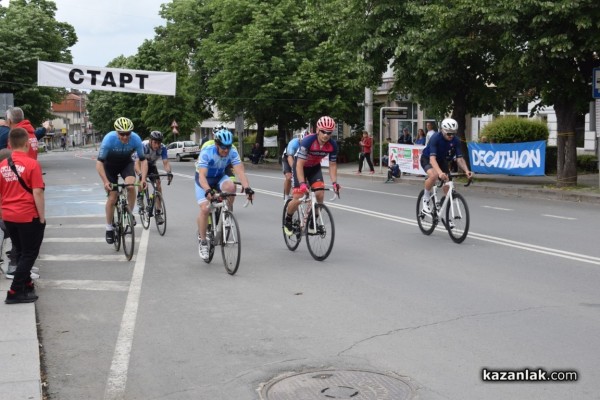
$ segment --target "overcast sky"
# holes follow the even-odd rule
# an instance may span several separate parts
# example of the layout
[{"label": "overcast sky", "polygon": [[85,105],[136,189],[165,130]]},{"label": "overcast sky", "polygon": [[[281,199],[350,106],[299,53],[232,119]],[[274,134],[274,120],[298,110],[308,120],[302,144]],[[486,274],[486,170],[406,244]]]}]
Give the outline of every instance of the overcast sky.
[{"label": "overcast sky", "polygon": [[62,22],[66,22],[73,26],[78,38],[77,44],[71,48],[73,59],[73,64],[102,67],[120,55],[129,56],[136,54],[139,46],[143,43],[144,39],[152,39],[154,35],[154,27],[164,25],[164,21],[159,15],[160,5],[170,0],[105,0],[101,1],[81,0],[54,0],[57,6],[56,19]]}]

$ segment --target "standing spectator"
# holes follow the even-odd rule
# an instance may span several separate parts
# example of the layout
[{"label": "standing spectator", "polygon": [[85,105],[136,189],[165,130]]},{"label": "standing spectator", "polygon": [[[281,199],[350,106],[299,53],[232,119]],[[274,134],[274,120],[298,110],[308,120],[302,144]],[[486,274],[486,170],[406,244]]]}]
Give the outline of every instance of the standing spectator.
[{"label": "standing spectator", "polygon": [[30,134],[23,128],[13,128],[9,135],[9,145],[13,150],[9,158],[0,163],[0,197],[2,216],[13,245],[12,253],[16,256],[17,265],[12,284],[5,301],[6,304],[35,302],[38,298],[31,276],[31,270],[38,256],[43,239],[46,224],[45,213],[44,184],[41,167],[37,161],[28,156],[30,148]]},{"label": "standing spectator", "polygon": [[8,137],[10,130],[10,126],[9,128],[8,124],[5,119],[0,119],[0,150],[3,149],[7,148],[8,144]]},{"label": "standing spectator", "polygon": [[394,178],[399,178],[401,174],[400,172],[400,168],[397,164],[395,160],[391,160],[391,164],[388,168],[388,178],[385,183],[395,182]]},{"label": "standing spectator", "polygon": [[[24,128],[28,134],[30,146],[28,152],[29,156],[35,160],[37,160],[38,142],[34,129],[29,120],[24,119],[24,114],[22,109],[18,107],[11,107],[6,112],[6,120],[11,129],[18,128]],[[8,148],[10,149],[10,142],[9,140]]]},{"label": "standing spectator", "polygon": [[251,159],[252,164],[258,164],[259,161],[262,154],[262,152],[260,148],[260,144],[258,143],[254,143],[254,145],[251,151],[250,159]]},{"label": "standing spectator", "polygon": [[404,128],[403,131],[403,133],[398,140],[398,143],[401,144],[408,144],[412,145],[413,144],[412,137],[410,133],[408,128]]},{"label": "standing spectator", "polygon": [[437,133],[435,125],[433,122],[427,122],[426,125],[427,130],[426,137],[425,145],[426,145],[430,142],[429,141],[434,134]]},{"label": "standing spectator", "polygon": [[417,138],[414,143],[416,145],[425,145],[426,141],[426,135],[425,131],[421,128],[419,128]]},{"label": "standing spectator", "polygon": [[61,136],[60,141],[61,139],[61,148],[64,150],[62,151],[66,151],[66,140],[65,136]]},{"label": "standing spectator", "polygon": [[356,174],[361,174],[364,160],[366,159],[368,165],[370,169],[370,174],[374,174],[374,169],[373,164],[371,160],[372,139],[369,135],[367,131],[363,131],[362,136],[362,140],[360,141],[361,151],[359,158],[359,168]]}]

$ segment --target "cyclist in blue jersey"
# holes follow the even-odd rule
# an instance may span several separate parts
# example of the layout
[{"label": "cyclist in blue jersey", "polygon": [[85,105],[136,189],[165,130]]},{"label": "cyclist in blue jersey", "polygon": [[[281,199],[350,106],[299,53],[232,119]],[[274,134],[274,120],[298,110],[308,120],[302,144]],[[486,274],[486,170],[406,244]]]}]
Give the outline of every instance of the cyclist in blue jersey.
[{"label": "cyclist in blue jersey", "polygon": [[[114,207],[117,201],[117,191],[110,185],[118,183],[118,177],[120,174],[126,184],[131,184],[135,183],[134,161],[131,156],[135,151],[140,162],[143,188],[146,187],[146,179],[148,167],[143,150],[141,138],[133,131],[134,126],[131,120],[124,117],[120,117],[115,121],[114,126],[115,130],[106,134],[102,141],[97,159],[96,169],[102,180],[104,187],[108,194],[105,208],[106,214],[106,242],[110,244],[114,243],[114,234],[112,222]],[[135,201],[136,194],[133,186],[127,187],[128,193],[128,204],[133,205]]]},{"label": "cyclist in blue jersey", "polygon": [[294,160],[294,157],[300,147],[300,143],[303,139],[308,134],[306,130],[303,130],[299,135],[291,140],[286,147],[282,155],[282,168],[284,176],[284,186],[283,190],[284,196],[284,202],[291,197],[290,193],[292,186],[292,168]]},{"label": "cyclist in blue jersey", "polygon": [[[199,235],[198,240],[199,256],[205,260],[209,258],[209,251],[206,239],[206,232],[208,224],[209,204],[218,191],[235,193],[235,185],[225,172],[227,167],[231,163],[235,175],[241,182],[243,190],[251,201],[254,192],[249,186],[248,180],[245,174],[244,167],[237,151],[233,146],[233,135],[226,129],[222,129],[214,134],[214,144],[206,145],[201,151],[196,163],[195,186],[196,199],[200,209],[197,219],[197,223]],[[232,196],[230,206],[235,198]]]},{"label": "cyclist in blue jersey", "polygon": [[[172,169],[167,154],[167,148],[162,142],[164,137],[161,131],[151,131],[149,140],[142,141],[144,154],[148,164],[148,175],[159,174],[156,163],[160,158],[163,164],[163,168],[167,173],[167,178],[169,185],[173,178]],[[156,197],[155,211],[154,216],[158,225],[164,224],[164,220],[161,211],[160,199]],[[151,177],[150,179],[154,181],[158,192],[162,193],[161,181],[160,177]],[[135,170],[137,175],[141,176],[141,162],[135,157]],[[137,197],[138,208],[143,207],[143,198],[142,196],[143,190],[138,190],[138,199]]]},{"label": "cyclist in blue jersey", "polygon": [[[423,212],[430,213],[431,211],[429,203],[431,196],[431,191],[438,178],[444,181],[448,180],[448,162],[455,158],[459,166],[466,174],[470,178],[472,174],[463,158],[462,152],[460,144],[460,140],[456,135],[458,128],[458,122],[450,117],[442,121],[441,126],[441,132],[433,134],[423,151],[420,159],[420,163],[427,175],[425,183],[422,207]],[[448,187],[444,185],[444,192],[447,193]]]},{"label": "cyclist in blue jersey", "polygon": [[[297,152],[292,169],[293,191],[293,195],[294,199],[288,203],[286,219],[284,228],[286,235],[290,236],[293,234],[292,217],[299,205],[298,200],[307,192],[309,187],[320,188],[324,187],[323,177],[320,163],[323,158],[329,157],[329,173],[335,193],[339,194],[340,186],[337,182],[337,157],[338,147],[336,142],[330,138],[335,128],[335,122],[330,116],[323,116],[316,122],[317,134],[304,137]],[[319,190],[316,194],[317,202],[322,204],[324,197],[324,192]]]}]

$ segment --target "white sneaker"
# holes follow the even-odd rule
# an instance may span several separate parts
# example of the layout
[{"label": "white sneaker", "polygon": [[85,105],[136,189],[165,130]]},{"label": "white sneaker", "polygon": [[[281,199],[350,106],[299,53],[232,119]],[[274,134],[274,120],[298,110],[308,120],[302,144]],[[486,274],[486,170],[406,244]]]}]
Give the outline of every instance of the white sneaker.
[{"label": "white sneaker", "polygon": [[209,251],[208,244],[205,240],[204,243],[200,240],[199,239],[199,243],[198,247],[199,251],[199,256],[204,260],[208,260],[209,256]]},{"label": "white sneaker", "polygon": [[422,211],[427,214],[431,214],[431,210],[429,204],[429,200],[427,200],[424,198],[423,197],[422,204]]},{"label": "white sneaker", "polygon": [[36,280],[40,278],[40,275],[36,273],[32,272],[31,271],[30,276],[32,280]]},{"label": "white sneaker", "polygon": [[38,273],[39,273],[39,268],[34,266],[31,268],[31,272]]}]

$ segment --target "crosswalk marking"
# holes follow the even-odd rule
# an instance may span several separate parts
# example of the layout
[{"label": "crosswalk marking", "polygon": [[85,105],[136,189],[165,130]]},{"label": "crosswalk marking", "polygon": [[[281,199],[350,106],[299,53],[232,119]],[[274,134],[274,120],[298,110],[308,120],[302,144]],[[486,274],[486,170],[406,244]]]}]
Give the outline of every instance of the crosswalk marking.
[{"label": "crosswalk marking", "polygon": [[[128,263],[128,262],[121,252],[116,254],[110,255],[69,254],[41,254],[37,260],[44,261],[102,261],[119,262],[123,262]],[[133,259],[135,261],[135,254]]]},{"label": "crosswalk marking", "polygon": [[47,288],[69,290],[79,290],[102,291],[111,291],[126,292],[129,288],[129,282],[125,281],[113,281],[91,280],[51,280],[41,279],[38,284],[40,287]]},{"label": "crosswalk marking", "polygon": [[79,237],[77,238],[44,238],[44,243],[99,243],[103,243],[105,242],[105,238],[95,237],[89,237],[85,238],[83,237]]},{"label": "crosswalk marking", "polygon": [[[102,228],[103,230],[106,226],[106,224],[47,224],[45,229],[87,229],[91,228],[98,229]],[[104,232],[100,233],[103,234]]]}]

